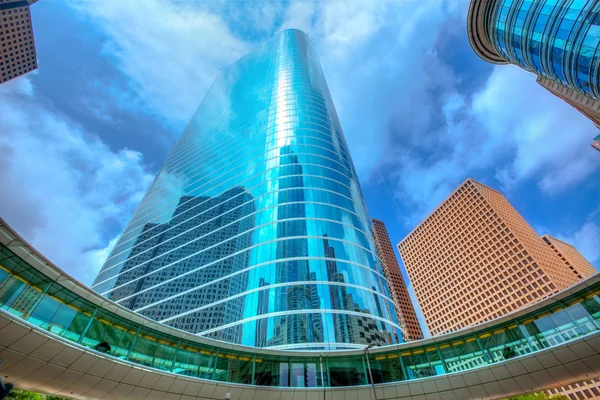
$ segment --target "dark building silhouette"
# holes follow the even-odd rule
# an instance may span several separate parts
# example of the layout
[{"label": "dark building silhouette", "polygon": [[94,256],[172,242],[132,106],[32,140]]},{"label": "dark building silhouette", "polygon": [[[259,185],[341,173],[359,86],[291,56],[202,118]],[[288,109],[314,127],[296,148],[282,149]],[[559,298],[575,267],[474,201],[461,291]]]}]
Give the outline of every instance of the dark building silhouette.
[{"label": "dark building silhouette", "polygon": [[[146,224],[138,238],[130,256],[109,298],[119,301],[125,306],[151,318],[161,321],[218,301],[243,291],[247,285],[247,272],[209,284],[215,280],[246,268],[248,264],[248,255],[233,255],[237,246],[248,247],[251,243],[251,235],[247,232],[254,224],[253,212],[255,208],[250,194],[242,188],[232,188],[217,198],[182,196],[169,224]],[[244,297],[239,297],[206,309],[206,311],[196,311],[169,321],[169,325],[192,332],[198,332],[239,319],[243,315]],[[207,284],[206,289],[164,301],[170,295],[194,289]],[[209,336],[225,340],[238,341],[240,332],[227,331],[228,338],[215,334]],[[152,286],[163,283],[160,290],[151,290]],[[173,263],[175,267],[160,269]],[[199,271],[189,272],[203,266]]]}]

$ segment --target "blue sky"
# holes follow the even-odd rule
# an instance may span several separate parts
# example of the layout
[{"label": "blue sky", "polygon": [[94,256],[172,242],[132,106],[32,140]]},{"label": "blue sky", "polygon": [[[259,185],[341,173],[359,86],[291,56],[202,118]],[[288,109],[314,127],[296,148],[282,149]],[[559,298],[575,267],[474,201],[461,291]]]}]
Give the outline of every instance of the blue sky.
[{"label": "blue sky", "polygon": [[244,1],[176,2],[148,0],[143,3],[130,1],[42,1],[31,7],[40,70],[0,86],[0,215],[56,264],[89,285],[199,102],[220,70],[275,33],[286,28],[300,28],[309,34],[317,48],[361,181],[371,216],[385,220],[394,246],[468,176],[500,190],[539,234],[548,233],[574,244],[598,269],[600,265],[600,154],[589,146],[597,131],[587,119],[535,83],[535,77],[514,66],[493,66],[478,59],[468,45],[465,22],[469,0],[379,1]]}]

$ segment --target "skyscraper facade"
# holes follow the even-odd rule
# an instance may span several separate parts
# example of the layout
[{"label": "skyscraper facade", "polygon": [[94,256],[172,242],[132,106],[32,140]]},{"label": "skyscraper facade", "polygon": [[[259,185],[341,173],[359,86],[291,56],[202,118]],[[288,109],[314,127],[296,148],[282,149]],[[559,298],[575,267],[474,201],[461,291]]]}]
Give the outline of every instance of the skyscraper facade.
[{"label": "skyscraper facade", "polygon": [[30,5],[38,0],[0,0],[0,83],[8,81],[33,70],[37,69],[37,61],[30,10]]},{"label": "skyscraper facade", "polygon": [[424,338],[413,304],[399,266],[385,225],[383,221],[372,218],[373,230],[373,235],[380,259],[382,263],[389,287],[390,292],[394,301],[398,320],[401,327],[404,341],[420,340]]},{"label": "skyscraper facade", "polygon": [[470,43],[475,52],[484,60],[497,64],[512,63],[539,76],[553,80],[558,84],[589,97],[594,104],[591,108],[598,109],[597,103],[600,99],[600,2],[592,0],[471,0],[467,24]]},{"label": "skyscraper facade", "polygon": [[600,128],[600,101],[595,100],[573,89],[567,87],[549,78],[538,76],[536,82],[556,96],[575,108],[593,122],[596,127]]},{"label": "skyscraper facade", "polygon": [[185,129],[94,282],[93,288],[110,299],[159,321],[204,336],[251,346],[293,349],[329,349],[358,348],[370,343],[393,344],[400,332],[383,271],[371,234],[371,224],[355,171],[321,67],[309,38],[298,30],[288,30],[280,33],[221,72]]},{"label": "skyscraper facade", "polygon": [[600,134],[596,136],[592,142],[591,146],[597,150],[600,151]]},{"label": "skyscraper facade", "polygon": [[591,263],[572,245],[549,235],[546,234],[541,237],[544,241],[563,262],[570,271],[579,279],[585,279],[597,273],[597,271]]},{"label": "skyscraper facade", "polygon": [[[595,269],[573,246],[546,235],[540,237],[499,192],[471,179],[467,179],[435,210],[397,245],[412,283],[427,325],[432,335],[447,333],[493,319],[529,304],[536,302],[596,273]],[[600,380],[586,382],[553,390],[552,394],[561,393],[578,398],[587,398],[584,393],[590,388],[600,389]]]},{"label": "skyscraper facade", "polygon": [[427,325],[432,335],[446,333],[495,318],[551,295],[581,280],[554,252],[499,192],[471,179],[467,180],[406,237],[397,245],[416,294]]}]

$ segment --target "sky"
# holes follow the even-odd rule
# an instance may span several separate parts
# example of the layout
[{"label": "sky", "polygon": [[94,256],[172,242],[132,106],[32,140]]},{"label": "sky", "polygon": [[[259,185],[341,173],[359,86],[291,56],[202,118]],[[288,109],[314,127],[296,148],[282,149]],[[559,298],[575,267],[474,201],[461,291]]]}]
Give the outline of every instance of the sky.
[{"label": "sky", "polygon": [[465,27],[469,0],[337,1],[231,1],[181,2],[145,0],[142,7],[138,1],[40,1],[31,7],[39,69],[0,86],[0,216],[53,262],[87,285],[91,283],[218,71],[283,29],[298,28],[310,34],[318,54],[357,169],[370,214],[385,221],[394,246],[469,176],[500,191],[539,234],[549,233],[574,245],[596,268],[600,268],[600,154],[589,145],[599,131],[582,115],[535,83],[535,76],[512,65],[491,65],[476,57],[469,45]]}]

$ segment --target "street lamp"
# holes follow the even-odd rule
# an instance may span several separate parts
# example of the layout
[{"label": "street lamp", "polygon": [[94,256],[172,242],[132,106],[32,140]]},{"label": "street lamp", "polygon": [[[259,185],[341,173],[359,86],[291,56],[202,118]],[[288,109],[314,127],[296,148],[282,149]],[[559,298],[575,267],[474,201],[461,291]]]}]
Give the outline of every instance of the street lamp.
[{"label": "street lamp", "polygon": [[365,347],[364,352],[367,363],[368,370],[371,383],[373,391],[374,399],[377,400],[377,396],[375,386],[372,375],[369,358],[368,356],[370,348],[377,346],[373,343],[372,343]]}]

